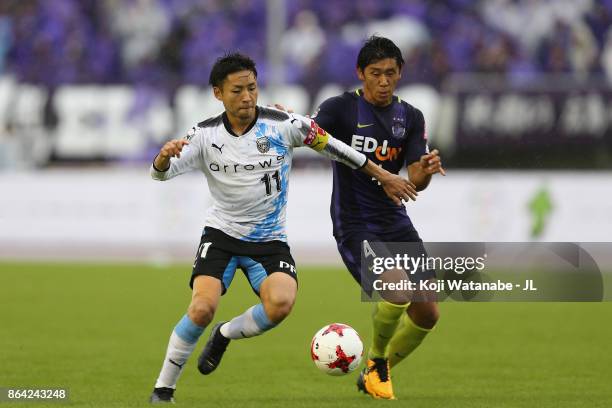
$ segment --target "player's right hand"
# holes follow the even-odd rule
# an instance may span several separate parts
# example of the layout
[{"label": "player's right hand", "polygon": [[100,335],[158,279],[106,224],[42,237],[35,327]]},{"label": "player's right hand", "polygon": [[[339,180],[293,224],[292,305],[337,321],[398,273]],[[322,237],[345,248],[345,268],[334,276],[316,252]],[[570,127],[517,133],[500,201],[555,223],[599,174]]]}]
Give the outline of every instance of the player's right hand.
[{"label": "player's right hand", "polygon": [[171,140],[164,144],[160,151],[159,156],[163,159],[168,159],[174,157],[180,158],[180,154],[184,146],[189,144],[189,141],[184,139],[174,139],[176,140]]},{"label": "player's right hand", "polygon": [[279,110],[289,113],[294,113],[294,110],[291,108],[285,108],[283,105],[276,103],[273,105],[267,105],[268,107],[272,106]]},{"label": "player's right hand", "polygon": [[416,201],[417,192],[416,187],[412,182],[396,174],[386,172],[389,173],[381,180],[380,178],[381,185],[386,194],[396,205],[400,206],[402,202],[411,200]]}]

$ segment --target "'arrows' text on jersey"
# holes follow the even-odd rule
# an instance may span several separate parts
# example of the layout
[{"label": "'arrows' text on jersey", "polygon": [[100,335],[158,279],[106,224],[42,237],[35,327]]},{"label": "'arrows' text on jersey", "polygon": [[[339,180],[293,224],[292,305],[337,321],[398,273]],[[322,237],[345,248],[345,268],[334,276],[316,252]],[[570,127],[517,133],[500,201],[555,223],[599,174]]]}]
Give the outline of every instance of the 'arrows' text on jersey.
[{"label": "'arrows' text on jersey", "polygon": [[[263,169],[268,168],[272,166],[272,158],[259,162],[255,164],[221,164],[214,162],[209,163],[209,169],[214,172],[222,171],[226,173],[230,172],[237,173],[241,170],[246,171],[252,171],[259,168]],[[276,162],[280,163],[284,161],[284,155],[276,156]]]}]

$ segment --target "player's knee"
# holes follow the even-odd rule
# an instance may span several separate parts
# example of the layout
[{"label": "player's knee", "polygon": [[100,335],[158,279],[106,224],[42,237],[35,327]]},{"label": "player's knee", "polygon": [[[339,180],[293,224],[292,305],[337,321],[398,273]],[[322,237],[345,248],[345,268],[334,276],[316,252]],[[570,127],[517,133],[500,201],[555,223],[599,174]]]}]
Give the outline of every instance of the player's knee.
[{"label": "player's knee", "polygon": [[203,327],[208,325],[213,319],[215,312],[215,307],[207,302],[194,300],[190,305],[188,310],[188,314],[191,320],[196,324]]},{"label": "player's knee", "polygon": [[379,293],[384,300],[389,303],[396,305],[405,305],[410,303],[411,299],[406,291],[381,291]]},{"label": "player's knee", "polygon": [[413,322],[420,327],[427,329],[431,329],[435,326],[438,321],[440,316],[439,309],[436,303],[423,303],[417,309],[413,311],[409,311],[409,314]]},{"label": "player's knee", "polygon": [[430,329],[434,327],[438,321],[440,316],[439,310],[436,306],[435,308],[432,308],[427,311],[425,316],[426,324],[424,328]]},{"label": "player's knee", "polygon": [[294,297],[286,294],[274,294],[269,297],[267,304],[265,309],[269,319],[276,324],[281,322],[285,318],[289,315],[293,307],[295,299]]}]

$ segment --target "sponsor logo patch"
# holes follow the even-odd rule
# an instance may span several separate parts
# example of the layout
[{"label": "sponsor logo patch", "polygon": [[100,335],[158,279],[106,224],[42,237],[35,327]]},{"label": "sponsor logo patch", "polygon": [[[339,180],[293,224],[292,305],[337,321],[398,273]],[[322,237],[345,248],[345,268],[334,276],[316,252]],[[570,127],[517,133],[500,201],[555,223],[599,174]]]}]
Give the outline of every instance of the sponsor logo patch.
[{"label": "sponsor logo patch", "polygon": [[187,133],[185,137],[184,138],[189,141],[192,139],[196,132],[196,128],[194,127],[192,127]]}]

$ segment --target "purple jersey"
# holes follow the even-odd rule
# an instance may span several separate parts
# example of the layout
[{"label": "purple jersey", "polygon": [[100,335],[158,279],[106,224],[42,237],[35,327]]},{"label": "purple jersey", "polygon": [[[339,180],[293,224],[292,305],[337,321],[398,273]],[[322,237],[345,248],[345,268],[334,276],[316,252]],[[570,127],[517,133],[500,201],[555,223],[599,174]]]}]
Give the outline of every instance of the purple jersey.
[{"label": "purple jersey", "polygon": [[[362,89],[328,99],[322,103],[314,118],[317,123],[336,138],[365,154],[368,158],[388,171],[397,174],[401,168],[419,160],[428,151],[423,114],[416,108],[394,96],[391,105],[384,107],[377,107],[364,100]],[[386,195],[377,181],[364,173],[350,168],[340,163],[333,162],[333,189],[331,207],[334,237],[338,240],[343,240],[353,233],[366,231],[376,234],[385,234],[403,231],[414,231],[414,227],[403,206],[397,206]]]}]

